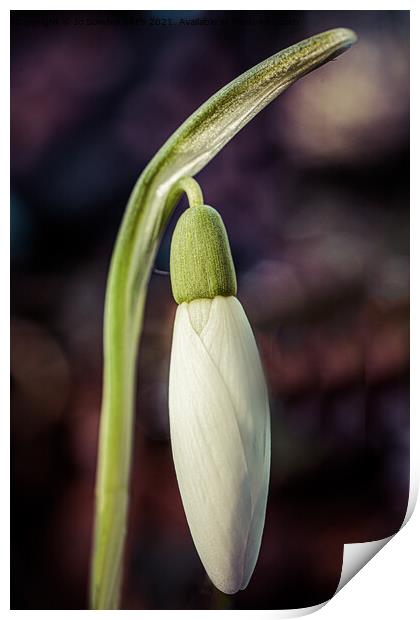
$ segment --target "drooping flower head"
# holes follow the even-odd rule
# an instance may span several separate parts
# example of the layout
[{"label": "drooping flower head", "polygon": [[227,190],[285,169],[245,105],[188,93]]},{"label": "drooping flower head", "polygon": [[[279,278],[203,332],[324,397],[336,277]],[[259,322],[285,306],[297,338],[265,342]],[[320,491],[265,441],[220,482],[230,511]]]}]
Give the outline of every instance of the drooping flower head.
[{"label": "drooping flower head", "polygon": [[176,224],[171,247],[171,280],[174,297],[178,304],[174,328],[170,368],[169,397],[170,428],[173,457],[184,509],[195,546],[208,575],[216,587],[229,595],[247,587],[258,558],[265,518],[270,468],[270,425],[267,389],[255,339],[242,306],[236,297],[237,288],[235,271],[225,227],[217,211],[209,206],[201,205],[187,209]]}]

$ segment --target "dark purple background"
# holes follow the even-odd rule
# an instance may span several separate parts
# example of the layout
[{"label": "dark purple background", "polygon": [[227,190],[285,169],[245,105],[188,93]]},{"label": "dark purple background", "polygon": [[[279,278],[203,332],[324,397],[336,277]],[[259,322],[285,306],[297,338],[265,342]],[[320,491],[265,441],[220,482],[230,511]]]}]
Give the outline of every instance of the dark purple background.
[{"label": "dark purple background", "polygon": [[[171,332],[175,309],[168,276],[152,275],[140,353],[132,495],[123,598],[123,608],[276,608],[312,606],[332,595],[340,576],[343,542],[363,542],[395,533],[404,518],[408,493],[409,235],[409,12],[219,12],[29,13],[13,11],[12,16],[11,106],[12,216],[12,548],[12,609],[82,608],[86,606],[102,367],[101,334],[105,283],[111,252],[128,195],[139,173],[163,142],[196,107],[238,74],[282,48],[322,30],[342,25],[357,30],[360,42],[349,52],[303,79],[258,116],[198,175],[207,203],[220,210],[228,230],[238,274],[240,298],[254,328],[269,383],[272,418],[272,470],[266,524],[259,561],[248,589],[235,596],[224,596],[209,584],[193,546],[180,500],[168,440],[167,385]],[[156,266],[167,271],[170,230],[160,248]],[[216,19],[217,24],[183,25],[179,20],[199,17]],[[184,207],[181,203],[169,228]]]}]

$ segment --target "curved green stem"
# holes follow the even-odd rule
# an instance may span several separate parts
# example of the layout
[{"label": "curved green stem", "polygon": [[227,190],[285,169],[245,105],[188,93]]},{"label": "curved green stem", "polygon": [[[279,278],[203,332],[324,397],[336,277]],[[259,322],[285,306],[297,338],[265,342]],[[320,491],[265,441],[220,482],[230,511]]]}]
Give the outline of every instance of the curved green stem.
[{"label": "curved green stem", "polygon": [[151,161],[139,178],[130,197],[112,256],[105,302],[104,333],[104,369],[103,392],[99,439],[94,535],[91,573],[90,606],[97,609],[116,609],[119,604],[125,534],[126,530],[129,482],[131,463],[136,358],[148,283],[157,249],[169,217],[183,190],[190,193],[193,204],[203,199],[192,180],[182,181],[183,177],[192,177],[200,171],[246,123],[284,90],[298,79],[343,52],[355,42],[356,36],[352,31],[340,28],[316,35],[278,53],[248,71],[223,88],[199,108],[169,139]]},{"label": "curved green stem", "polygon": [[[117,304],[121,313],[125,311],[126,315],[117,315],[112,296],[118,294],[117,286],[113,287],[113,266],[111,268],[105,307],[104,345],[105,360],[103,398],[99,442],[96,494],[96,520],[94,534],[94,549],[92,558],[90,599],[92,609],[117,609],[122,573],[122,558],[127,519],[128,497],[128,483],[131,465],[132,437],[133,395],[135,383],[136,344],[129,341],[129,335],[138,334],[140,328],[146,290],[138,299],[137,316],[130,317],[130,300],[125,308],[120,297]],[[199,184],[192,177],[183,177],[174,183],[167,196],[164,208],[169,217],[184,191],[191,207],[203,204],[203,195]],[[114,321],[117,316],[127,328],[125,335],[118,331]],[[122,282],[121,293],[125,289]]]},{"label": "curved green stem", "polygon": [[182,177],[173,185],[168,194],[165,206],[165,210],[171,213],[173,208],[177,203],[183,192],[185,192],[189,202],[189,206],[191,207],[203,205],[203,196],[201,188],[197,181],[191,177]]}]

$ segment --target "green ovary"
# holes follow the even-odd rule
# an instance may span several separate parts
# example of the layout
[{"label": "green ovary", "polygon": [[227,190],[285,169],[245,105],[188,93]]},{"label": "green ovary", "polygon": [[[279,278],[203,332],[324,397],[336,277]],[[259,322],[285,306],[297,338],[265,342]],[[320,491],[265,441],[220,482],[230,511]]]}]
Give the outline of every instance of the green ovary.
[{"label": "green ovary", "polygon": [[236,295],[237,289],[236,276],[229,243],[225,227],[221,218],[217,211],[210,206],[203,205],[192,207],[186,210],[178,220],[173,236],[171,246],[170,266],[172,290],[176,303],[190,302],[196,299],[212,299],[218,295],[226,297]]}]

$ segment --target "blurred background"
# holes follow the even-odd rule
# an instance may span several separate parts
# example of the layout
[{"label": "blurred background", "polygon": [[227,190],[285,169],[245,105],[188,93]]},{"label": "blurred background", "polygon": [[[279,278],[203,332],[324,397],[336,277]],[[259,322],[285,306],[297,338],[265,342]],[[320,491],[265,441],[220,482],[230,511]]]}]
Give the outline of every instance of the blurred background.
[{"label": "blurred background", "polygon": [[[152,274],[139,359],[132,493],[122,608],[280,608],[312,606],[332,596],[340,577],[343,543],[374,540],[397,532],[406,512],[409,480],[409,12],[71,12],[11,12],[12,339],[11,343],[12,609],[77,609],[86,607],[102,372],[102,319],[106,277],[113,245],[129,193],[139,173],[170,134],[209,96],[240,73],[279,50],[320,31],[343,25],[357,31],[360,40],[352,50],[301,80],[251,122],[198,176],[207,203],[221,211],[227,228],[238,273],[239,296],[254,329],[269,384],[272,420],[272,467],[267,516],[260,557],[248,589],[234,596],[221,595],[208,581],[193,546],[179,496],[168,438],[167,386],[171,337],[175,308],[168,275]],[[185,202],[175,212],[156,261],[158,271],[168,271],[171,232]]]}]

